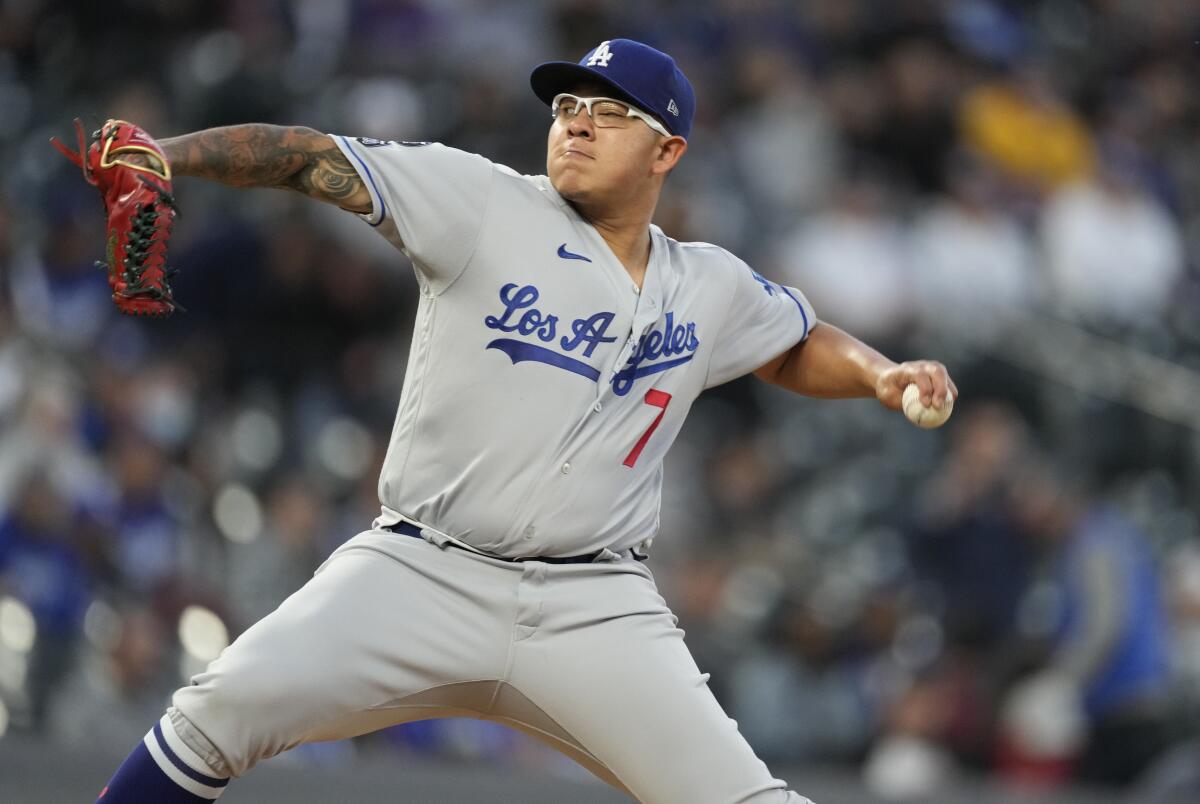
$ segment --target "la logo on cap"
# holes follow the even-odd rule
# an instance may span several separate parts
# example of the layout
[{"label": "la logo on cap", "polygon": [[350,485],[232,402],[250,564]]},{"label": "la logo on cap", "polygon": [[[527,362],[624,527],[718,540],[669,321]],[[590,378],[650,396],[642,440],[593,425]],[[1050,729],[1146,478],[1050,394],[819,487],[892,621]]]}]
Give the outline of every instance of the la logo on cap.
[{"label": "la logo on cap", "polygon": [[609,50],[609,39],[599,44],[585,66],[592,67],[598,66],[603,67],[607,67],[614,54]]}]

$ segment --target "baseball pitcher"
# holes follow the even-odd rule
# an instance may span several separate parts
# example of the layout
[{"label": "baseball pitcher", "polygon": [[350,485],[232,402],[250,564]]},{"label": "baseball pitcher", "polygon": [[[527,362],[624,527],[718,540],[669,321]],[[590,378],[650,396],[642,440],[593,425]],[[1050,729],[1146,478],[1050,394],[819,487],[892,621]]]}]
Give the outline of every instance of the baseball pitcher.
[{"label": "baseball pitcher", "polygon": [[432,143],[385,141],[270,125],[233,125],[155,142],[133,124],[113,120],[75,157],[104,192],[110,215],[109,272],[118,304],[135,312],[169,313],[174,303],[165,284],[165,243],[174,209],[171,175],[199,176],[234,186],[288,188],[355,213],[411,260],[421,292],[406,377],[378,489],[382,510],[370,527],[338,548],[309,581],[173,695],[172,704],[116,772],[100,797],[101,804],[210,802],[258,762],[305,742],[346,738],[417,719],[467,715],[508,724],[557,748],[635,799],[652,804],[808,802],[771,775],[712,696],[645,561],[658,527],[663,459],[699,393],[747,373],[801,394],[825,398],[873,396],[895,411],[907,386],[916,384],[923,404],[941,410],[958,394],[943,365],[930,361],[897,364],[817,317],[800,290],[775,284],[717,245],[676,242],[650,222],[664,182],[688,149],[695,106],[693,88],[670,56],[632,40],[602,42],[579,62],[548,62],[532,71],[531,88],[551,109],[544,176],[525,176],[473,154]]}]

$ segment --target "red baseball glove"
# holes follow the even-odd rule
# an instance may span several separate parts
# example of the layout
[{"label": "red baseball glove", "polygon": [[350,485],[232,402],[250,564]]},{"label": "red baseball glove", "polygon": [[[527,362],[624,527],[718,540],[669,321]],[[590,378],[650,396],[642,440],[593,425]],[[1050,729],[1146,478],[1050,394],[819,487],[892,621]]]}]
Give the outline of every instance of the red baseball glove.
[{"label": "red baseball glove", "polygon": [[90,146],[85,145],[83,123],[75,119],[80,150],[72,151],[54,137],[51,143],[82,169],[85,179],[100,190],[107,218],[106,263],[97,262],[97,267],[106,267],[113,300],[121,312],[134,315],[165,316],[182,307],[174,301],[168,280],[176,273],[165,265],[168,242],[177,211],[172,192],[170,164],[159,145],[141,128],[123,120],[108,120],[100,130],[94,132]]}]

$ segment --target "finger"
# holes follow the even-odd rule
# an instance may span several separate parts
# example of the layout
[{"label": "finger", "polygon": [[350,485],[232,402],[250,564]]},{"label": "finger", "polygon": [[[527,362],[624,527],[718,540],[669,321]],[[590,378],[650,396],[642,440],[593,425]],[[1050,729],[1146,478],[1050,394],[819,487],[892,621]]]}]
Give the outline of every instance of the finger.
[{"label": "finger", "polygon": [[932,403],[933,389],[933,385],[931,377],[929,373],[918,366],[915,366],[913,371],[909,372],[909,382],[917,384],[920,394],[920,402],[928,408]]},{"label": "finger", "polygon": [[932,386],[932,398],[934,407],[940,409],[944,407],[948,398],[948,375],[944,367],[940,363],[934,362],[930,362],[926,369],[930,378]]},{"label": "finger", "polygon": [[951,378],[950,379],[948,374],[947,377],[948,383],[954,400],[958,400],[959,392],[956,385]]}]

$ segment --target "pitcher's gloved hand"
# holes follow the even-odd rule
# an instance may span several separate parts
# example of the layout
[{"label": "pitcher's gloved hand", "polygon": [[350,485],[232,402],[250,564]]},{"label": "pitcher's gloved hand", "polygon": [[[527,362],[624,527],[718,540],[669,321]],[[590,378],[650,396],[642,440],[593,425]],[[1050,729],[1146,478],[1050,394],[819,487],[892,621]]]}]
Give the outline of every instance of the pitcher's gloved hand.
[{"label": "pitcher's gloved hand", "polygon": [[162,149],[144,130],[129,122],[109,119],[93,136],[90,145],[85,144],[82,121],[75,119],[79,152],[70,150],[55,137],[51,143],[82,169],[85,179],[100,190],[107,217],[106,263],[97,262],[98,266],[106,266],[115,304],[121,312],[134,315],[165,316],[182,307],[174,301],[168,279],[176,273],[166,267],[167,244],[177,211],[172,192],[170,165]]}]

